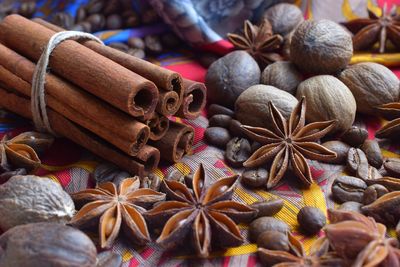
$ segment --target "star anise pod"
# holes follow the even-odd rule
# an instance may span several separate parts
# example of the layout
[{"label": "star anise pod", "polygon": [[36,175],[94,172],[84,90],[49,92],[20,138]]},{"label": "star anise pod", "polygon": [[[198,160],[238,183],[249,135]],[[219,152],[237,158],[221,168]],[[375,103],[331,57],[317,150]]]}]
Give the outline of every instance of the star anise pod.
[{"label": "star anise pod", "polygon": [[[400,191],[396,191],[385,194],[370,204],[362,207],[363,213],[374,218],[376,221],[392,226],[396,225],[400,220],[400,210],[399,206],[400,202]],[[395,178],[391,179],[400,180]]]},{"label": "star anise pod", "polygon": [[148,211],[145,216],[149,223],[164,225],[161,233],[156,242],[165,248],[173,248],[180,244],[186,239],[190,239],[192,246],[198,256],[203,257],[207,257],[213,246],[218,245],[223,248],[240,245],[244,241],[242,236],[236,223],[241,222],[247,222],[252,219],[256,212],[256,210],[238,202],[231,200],[232,195],[238,181],[238,175],[222,178],[211,185],[207,186],[208,180],[204,169],[201,164],[194,174],[192,181],[192,190],[188,188],[185,184],[175,181],[171,181],[163,180],[162,186],[170,200],[156,205],[153,209]]},{"label": "star anise pod", "polygon": [[335,253],[347,261],[351,263],[351,266],[359,267],[364,266],[400,266],[400,252],[397,240],[393,238],[386,238],[386,227],[382,224],[376,223],[374,219],[355,212],[347,211],[329,210],[330,224],[325,227],[325,232],[331,246]]},{"label": "star anise pod", "polygon": [[321,238],[316,241],[312,246],[308,255],[306,254],[304,249],[302,245],[293,235],[288,233],[290,252],[275,250],[270,250],[263,248],[258,248],[258,255],[262,262],[268,266],[281,267],[314,267],[319,266],[326,267],[343,266],[343,261],[334,253],[329,251],[329,241],[325,238]]},{"label": "star anise pod", "polygon": [[399,133],[400,133],[400,102],[392,102],[394,103],[389,103],[382,105],[379,107],[377,107],[378,112],[383,116],[388,119],[393,119],[390,121],[379,129],[374,135],[378,138],[397,138]]},{"label": "star anise pod", "polygon": [[273,34],[272,27],[270,23],[267,19],[264,19],[259,26],[253,25],[250,21],[246,20],[244,23],[243,35],[228,33],[227,37],[232,44],[238,49],[247,51],[257,61],[261,68],[263,70],[267,65],[277,61],[283,60],[283,57],[278,53],[283,43],[283,38],[278,34]]},{"label": "star anise pod", "polygon": [[37,153],[40,153],[49,147],[55,139],[49,135],[41,133],[33,132],[25,132],[18,135],[11,139],[10,140],[6,134],[0,142],[0,161],[1,173],[6,172],[10,172],[17,168],[21,168],[25,169],[29,172],[33,171],[40,166],[41,162],[39,158]]},{"label": "star anise pod", "polygon": [[394,9],[388,14],[386,13],[386,4],[382,10],[382,14],[379,18],[376,14],[369,10],[368,9],[369,18],[360,18],[352,20],[342,24],[346,27],[354,34],[353,39],[353,44],[354,50],[363,50],[372,48],[379,41],[379,53],[384,53],[385,51],[387,39],[391,41],[396,48],[400,49],[400,16],[396,14],[395,9]]},{"label": "star anise pod", "polygon": [[165,194],[146,188],[139,189],[140,182],[137,176],[132,178],[127,178],[121,182],[118,188],[113,183],[109,182],[100,184],[94,189],[87,189],[71,195],[77,207],[84,205],[72,219],[70,222],[72,226],[84,229],[97,225],[99,230],[100,244],[102,248],[109,248],[120,233],[121,228],[125,235],[134,243],[138,245],[143,245],[150,241],[150,236],[146,222],[142,215],[147,209],[156,202],[165,200]]},{"label": "star anise pod", "polygon": [[315,142],[324,136],[334,128],[335,121],[313,122],[305,126],[306,99],[303,97],[292,111],[289,120],[286,120],[272,102],[268,103],[269,112],[272,119],[271,130],[258,127],[246,126],[242,126],[243,131],[248,137],[254,141],[259,142],[262,146],[251,155],[249,159],[243,163],[243,167],[257,167],[266,164],[273,159],[266,188],[272,188],[280,181],[288,169],[290,164],[294,173],[306,186],[310,186],[313,182],[310,168],[305,157],[315,160],[328,159],[335,159],[336,153]]}]

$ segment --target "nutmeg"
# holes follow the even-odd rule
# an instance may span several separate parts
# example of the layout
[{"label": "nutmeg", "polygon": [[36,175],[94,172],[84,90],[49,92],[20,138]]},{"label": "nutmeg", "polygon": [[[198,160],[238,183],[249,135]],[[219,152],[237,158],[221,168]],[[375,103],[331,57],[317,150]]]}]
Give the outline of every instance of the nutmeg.
[{"label": "nutmeg", "polygon": [[282,3],[274,5],[265,11],[262,17],[266,19],[271,23],[272,29],[274,33],[282,35],[282,36],[287,34],[293,30],[299,24],[304,20],[303,14],[301,10],[295,5],[286,3]]},{"label": "nutmeg", "polygon": [[275,87],[266,85],[254,85],[245,90],[238,98],[235,104],[235,114],[237,119],[243,124],[253,126],[266,127],[270,127],[270,116],[268,106],[268,102],[272,101],[272,102],[278,109],[282,113],[285,118],[289,118],[291,112],[298,102],[298,101],[295,97],[288,93]]},{"label": "nutmeg", "polygon": [[287,92],[293,95],[295,95],[298,84],[302,81],[302,76],[293,63],[286,61],[279,61],[267,66],[262,73],[261,78],[261,84],[271,85]]},{"label": "nutmeg", "polygon": [[308,20],[301,23],[294,32],[291,40],[290,53],[291,60],[303,71],[307,73],[322,74],[335,74],[346,67],[350,60],[353,54],[353,49],[352,40],[350,34],[344,30],[341,26],[334,22],[329,20],[320,20],[318,21]]},{"label": "nutmeg", "polygon": [[241,93],[249,87],[255,84],[258,84],[260,80],[260,70],[257,63],[247,52],[241,51],[234,51],[219,59],[212,63],[207,72],[205,82],[208,89],[207,94],[210,101],[228,107],[233,107],[236,100]]},{"label": "nutmeg", "polygon": [[356,113],[356,102],[351,92],[346,85],[336,78],[329,75],[319,75],[308,79],[299,84],[296,95],[299,100],[304,95],[306,98],[306,106],[307,110],[306,115],[306,120],[310,122],[320,121],[337,120],[333,132],[344,132],[350,128],[354,121]]},{"label": "nutmeg", "polygon": [[357,103],[357,111],[365,114],[374,115],[376,111],[375,107],[388,103],[398,101],[400,92],[399,86],[400,84],[398,79],[392,71],[386,67],[380,64],[369,62],[359,63],[348,67],[339,75],[339,79],[348,86],[355,98]]}]

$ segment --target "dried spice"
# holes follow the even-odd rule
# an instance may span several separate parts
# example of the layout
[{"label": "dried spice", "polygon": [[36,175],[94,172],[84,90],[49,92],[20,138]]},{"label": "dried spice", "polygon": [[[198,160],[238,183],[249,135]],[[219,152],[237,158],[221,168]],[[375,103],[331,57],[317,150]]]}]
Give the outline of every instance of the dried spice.
[{"label": "dried spice", "polygon": [[325,226],[326,222],[326,217],[323,212],[319,209],[314,207],[313,207],[308,206],[301,208],[298,214],[297,215],[297,220],[302,231],[303,232],[307,234],[312,235],[316,234]]},{"label": "dried spice", "polygon": [[278,34],[273,34],[272,29],[270,22],[266,19],[264,19],[259,26],[253,25],[250,21],[246,20],[244,23],[243,35],[229,33],[227,36],[230,42],[238,49],[244,50],[254,57],[260,66],[261,69],[263,69],[268,65],[274,62],[279,61],[284,59],[278,53],[283,43],[283,38]]},{"label": "dried spice", "polygon": [[251,207],[257,210],[258,210],[257,217],[272,216],[279,212],[283,207],[285,202],[281,199],[269,199],[271,200],[262,201],[258,201],[251,204]]},{"label": "dried spice", "polygon": [[386,10],[386,4],[382,11],[381,16],[377,16],[375,13],[368,9],[369,18],[360,18],[356,19],[343,23],[344,26],[354,34],[353,39],[353,44],[354,50],[361,50],[372,49],[375,44],[379,41],[379,53],[384,53],[386,49],[386,45],[388,40],[398,49],[400,49],[400,33],[399,29],[400,23],[400,17],[396,13],[396,9],[394,9],[388,14]]},{"label": "dried spice", "polygon": [[165,224],[159,237],[156,242],[165,248],[172,248],[183,242],[187,238],[189,238],[192,246],[197,255],[201,257],[207,257],[216,244],[222,247],[228,247],[240,245],[243,241],[242,237],[236,223],[248,221],[252,219],[257,210],[251,208],[246,205],[230,200],[238,180],[237,176],[222,178],[208,186],[208,179],[203,166],[201,164],[194,174],[192,182],[193,192],[184,184],[174,181],[163,181],[163,187],[167,195],[170,200],[159,204],[145,214],[146,219],[153,225],[162,226],[165,221]]},{"label": "dried spice", "polygon": [[381,222],[386,224],[384,225],[389,225],[394,226],[399,222],[400,218],[400,191],[395,191],[385,194],[370,204],[363,207],[362,208],[363,213],[374,218],[376,221]]},{"label": "dried spice", "polygon": [[310,168],[305,157],[316,160],[334,158],[336,157],[336,153],[315,142],[327,134],[334,126],[334,121],[315,122],[305,126],[306,101],[303,97],[295,108],[290,116],[289,120],[284,119],[282,115],[277,109],[272,102],[268,103],[273,122],[270,130],[263,128],[247,126],[242,126],[249,138],[264,145],[253,153],[251,157],[242,164],[246,167],[257,167],[265,164],[273,159],[266,188],[272,188],[280,181],[291,164],[291,166],[295,174],[307,187],[313,183]]},{"label": "dried spice", "polygon": [[150,241],[150,238],[146,222],[142,215],[150,205],[165,199],[165,194],[150,189],[144,188],[139,189],[140,182],[138,177],[128,178],[122,181],[118,188],[114,184],[110,182],[103,183],[97,186],[96,189],[87,189],[77,193],[71,194],[77,206],[83,206],[70,222],[71,225],[82,229],[98,223],[99,227],[100,247],[107,248],[111,246],[121,230],[125,233],[129,240],[138,245],[143,245]]},{"label": "dried spice", "polygon": [[249,228],[249,236],[251,241],[256,242],[258,238],[263,232],[268,231],[277,231],[285,234],[289,233],[290,229],[287,223],[273,217],[266,216],[264,217],[260,217],[250,223]]},{"label": "dried spice", "polygon": [[393,118],[393,119],[379,129],[374,135],[378,138],[396,138],[400,132],[400,102],[395,102],[391,103],[385,104],[377,108],[379,112],[385,116],[386,114],[390,114],[389,116]]},{"label": "dried spice", "polygon": [[268,19],[272,26],[273,32],[280,34],[283,36],[288,34],[296,28],[296,26],[304,20],[303,14],[300,8],[295,5],[287,3],[281,3],[274,5],[266,10],[262,15],[264,19]]}]

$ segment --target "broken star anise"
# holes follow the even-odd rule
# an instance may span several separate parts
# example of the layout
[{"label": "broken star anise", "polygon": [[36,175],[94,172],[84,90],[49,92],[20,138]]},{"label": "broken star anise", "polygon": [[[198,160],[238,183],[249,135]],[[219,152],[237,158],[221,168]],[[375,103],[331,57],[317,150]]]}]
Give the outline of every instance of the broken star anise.
[{"label": "broken star anise", "polygon": [[377,107],[378,112],[384,117],[388,119],[392,119],[388,123],[381,127],[374,135],[378,138],[397,138],[400,133],[400,102],[395,102],[391,103],[388,103]]},{"label": "broken star anise", "polygon": [[83,229],[98,225],[101,248],[109,248],[117,237],[121,229],[129,240],[138,245],[143,245],[150,241],[149,233],[146,222],[142,215],[146,209],[156,202],[161,201],[165,199],[165,194],[146,188],[139,189],[140,182],[138,177],[127,178],[120,183],[118,190],[114,183],[108,182],[100,184],[94,189],[87,189],[71,195],[77,207],[84,205],[73,218],[70,222],[72,226]]},{"label": "broken star anise", "polygon": [[313,182],[310,168],[305,157],[315,160],[328,159],[335,159],[336,153],[315,142],[323,137],[334,127],[335,121],[331,121],[315,122],[305,125],[306,99],[303,97],[292,111],[289,120],[286,120],[272,102],[268,102],[268,106],[272,121],[271,130],[263,128],[243,125],[242,128],[245,134],[254,141],[259,142],[262,146],[251,155],[243,164],[244,167],[257,167],[266,164],[273,159],[267,183],[267,188],[272,188],[280,181],[288,169],[290,164],[295,174],[306,186],[310,186]]},{"label": "broken star anise", "polygon": [[387,39],[389,39],[397,49],[400,49],[400,16],[396,14],[395,9],[393,9],[388,15],[386,11],[386,6],[383,7],[382,14],[379,18],[376,14],[369,10],[368,9],[369,18],[361,18],[355,19],[342,24],[347,28],[354,34],[353,39],[353,44],[354,50],[363,50],[372,48],[379,41],[379,53],[384,53],[386,47]]},{"label": "broken star anise", "polygon": [[163,227],[162,231],[156,242],[165,248],[173,248],[189,239],[196,254],[201,257],[207,257],[213,246],[218,245],[223,248],[240,245],[244,241],[242,236],[236,223],[241,222],[247,222],[252,219],[257,210],[251,208],[246,205],[230,200],[234,189],[238,181],[237,175],[219,179],[210,186],[207,185],[208,181],[204,168],[201,164],[194,174],[192,181],[193,192],[185,184],[175,181],[170,181],[164,180],[162,185],[170,201],[162,202],[146,213],[145,217],[149,222]]},{"label": "broken star anise", "polygon": [[257,61],[261,68],[263,70],[267,65],[277,61],[283,60],[283,57],[278,53],[283,43],[283,38],[278,34],[273,34],[272,27],[270,23],[267,19],[264,19],[259,26],[253,25],[250,21],[246,20],[244,23],[243,35],[228,33],[227,37],[232,44],[238,49],[247,51]]}]

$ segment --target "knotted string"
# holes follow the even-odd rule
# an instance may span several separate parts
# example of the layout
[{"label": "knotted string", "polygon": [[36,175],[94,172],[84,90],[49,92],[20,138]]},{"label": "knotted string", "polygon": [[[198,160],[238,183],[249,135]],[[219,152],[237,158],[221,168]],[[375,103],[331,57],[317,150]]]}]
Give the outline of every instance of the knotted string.
[{"label": "knotted string", "polygon": [[54,131],[52,130],[50,125],[49,120],[47,113],[45,97],[45,77],[47,72],[47,68],[49,63],[49,58],[54,49],[61,43],[66,40],[71,39],[88,39],[104,44],[100,39],[95,36],[91,34],[77,31],[64,31],[55,34],[51,37],[46,47],[42,53],[40,58],[36,65],[32,80],[31,95],[31,108],[33,117],[33,121],[35,126],[38,131],[43,132],[47,132],[55,135]]}]

